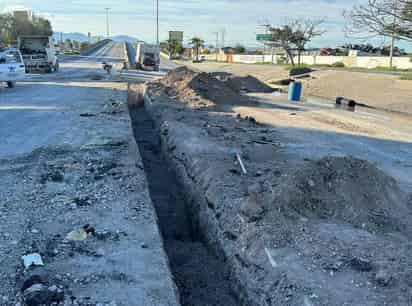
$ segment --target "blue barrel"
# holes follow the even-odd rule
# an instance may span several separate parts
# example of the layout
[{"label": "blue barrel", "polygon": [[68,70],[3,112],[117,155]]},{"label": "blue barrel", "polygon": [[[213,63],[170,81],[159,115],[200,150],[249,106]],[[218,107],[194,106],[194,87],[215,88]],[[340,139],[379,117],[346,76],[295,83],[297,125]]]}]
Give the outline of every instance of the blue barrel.
[{"label": "blue barrel", "polygon": [[300,101],[301,97],[302,89],[302,83],[300,82],[292,82],[289,84],[289,88],[288,97],[289,101]]}]

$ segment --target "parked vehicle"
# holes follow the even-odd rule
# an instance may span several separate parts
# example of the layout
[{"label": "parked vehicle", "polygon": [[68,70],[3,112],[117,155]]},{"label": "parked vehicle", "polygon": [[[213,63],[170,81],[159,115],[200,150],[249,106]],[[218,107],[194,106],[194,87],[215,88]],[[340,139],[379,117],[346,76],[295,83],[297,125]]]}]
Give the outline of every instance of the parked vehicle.
[{"label": "parked vehicle", "polygon": [[138,43],[137,47],[136,58],[136,67],[137,69],[148,70],[159,71],[160,63],[160,47],[156,45],[151,45],[144,43]]},{"label": "parked vehicle", "polygon": [[49,73],[59,70],[59,62],[56,54],[56,50],[52,38],[47,36],[21,36],[18,40],[18,47],[21,51],[26,68],[26,72],[44,72]]},{"label": "parked vehicle", "polygon": [[22,56],[20,52],[17,48],[11,48],[7,49],[0,50],[0,82],[6,82],[9,88],[14,88],[16,81],[24,80],[25,76],[25,67]]}]

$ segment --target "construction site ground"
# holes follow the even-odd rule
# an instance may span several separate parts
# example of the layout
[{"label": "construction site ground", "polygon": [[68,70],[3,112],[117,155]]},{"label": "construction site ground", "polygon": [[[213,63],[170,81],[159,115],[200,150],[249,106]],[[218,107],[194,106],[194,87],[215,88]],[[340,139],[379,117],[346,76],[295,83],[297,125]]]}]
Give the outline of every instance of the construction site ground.
[{"label": "construction site ground", "polygon": [[[394,120],[391,113],[361,108],[353,112],[335,108],[333,101],[315,101],[292,103],[277,94],[239,94],[211,75],[194,73],[184,68],[180,68],[163,80],[148,84],[145,91],[144,108],[139,98],[134,100],[132,116],[135,133],[150,119],[160,138],[152,149],[162,155],[167,166],[174,170],[186,202],[183,208],[191,226],[190,232],[221,260],[222,272],[227,271],[227,278],[232,295],[222,292],[221,305],[231,304],[233,295],[239,305],[406,305],[411,303],[411,264],[409,256],[412,230],[410,225],[412,182],[409,174],[412,164],[412,146],[405,123],[410,119],[405,115]],[[197,300],[187,288],[192,288],[190,282],[183,285],[178,283],[179,291],[186,301]],[[194,276],[195,283],[211,279],[199,271]],[[137,85],[130,89],[135,98],[145,90]],[[180,262],[193,262],[190,251],[186,255],[180,254]],[[144,116],[133,112],[147,112]],[[204,263],[201,256],[197,265]]]},{"label": "construction site ground", "polygon": [[[337,96],[342,96],[381,109],[412,114],[412,105],[411,101],[412,93],[412,81],[408,80],[401,80],[401,75],[382,72],[355,71],[338,69],[322,68],[314,68],[315,70],[309,78],[302,78],[304,97],[310,97],[312,96],[325,98],[331,100],[335,100]],[[288,72],[285,67],[280,65],[244,64],[226,63],[206,62],[193,64],[187,61],[178,63],[188,65],[194,69],[209,72],[216,72],[218,71],[231,73],[242,76],[250,74],[263,82],[269,83],[278,81],[289,77]]]},{"label": "construction site ground", "polygon": [[[144,306],[289,305],[293,306],[342,305],[412,305],[412,222],[412,140],[409,114],[358,106],[354,112],[335,108],[334,100],[308,96],[303,102],[288,102],[285,93],[269,92],[267,84],[257,81],[287,77],[285,70],[263,65],[224,65],[207,63],[195,64],[196,68],[214,73],[199,73],[180,67],[166,74],[175,64],[164,60],[160,72],[121,70],[127,45],[110,42],[89,57],[62,58],[61,71],[52,75],[32,75],[12,89],[0,88],[0,182],[0,306]],[[115,66],[111,76],[102,69],[102,61],[110,61]],[[229,77],[223,73],[228,71],[243,76],[251,74],[258,78]]]}]

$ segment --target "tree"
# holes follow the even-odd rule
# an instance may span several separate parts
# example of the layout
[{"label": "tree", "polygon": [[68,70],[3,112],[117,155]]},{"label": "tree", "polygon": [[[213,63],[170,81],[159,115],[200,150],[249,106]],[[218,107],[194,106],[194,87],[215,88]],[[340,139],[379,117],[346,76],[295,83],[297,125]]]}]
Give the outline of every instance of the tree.
[{"label": "tree", "polygon": [[193,37],[190,42],[191,46],[192,45],[195,52],[196,58],[195,56],[196,61],[199,61],[199,49],[203,47],[204,45],[204,41],[201,39],[197,37]]},{"label": "tree", "polygon": [[246,52],[246,48],[240,44],[237,44],[233,49],[234,53],[237,54],[242,54]]},{"label": "tree", "polygon": [[181,42],[177,40],[167,40],[166,42],[167,50],[172,58],[175,55],[180,55],[183,51],[183,47]]},{"label": "tree", "polygon": [[312,20],[308,19],[304,20],[300,19],[296,19],[291,21],[287,24],[279,27],[268,26],[268,30],[271,35],[269,43],[274,47],[279,47],[283,49],[288,57],[291,64],[295,66],[294,57],[294,51],[297,50],[298,54],[298,60],[300,65],[300,55],[302,51],[304,51],[306,46],[314,37],[319,36],[326,32],[322,30],[319,30],[319,26],[323,23],[323,20]]},{"label": "tree", "polygon": [[270,27],[269,30],[271,36],[270,40],[272,44],[282,48],[285,52],[289,59],[292,65],[294,65],[293,46],[295,39],[295,35],[294,37],[293,29],[289,26],[291,25],[283,25],[285,26],[277,27]]},{"label": "tree", "polygon": [[19,36],[26,35],[37,35],[52,36],[53,32],[51,24],[48,20],[40,17],[36,17],[31,21],[27,19],[16,18],[10,14],[0,14],[0,38],[9,43],[16,40]]},{"label": "tree", "polygon": [[10,14],[0,14],[0,40],[2,40],[6,43],[7,43],[11,42],[13,33],[14,17]]},{"label": "tree", "polygon": [[291,27],[294,34],[294,39],[293,43],[296,47],[298,54],[298,65],[302,64],[301,63],[301,55],[302,51],[305,51],[306,45],[308,43],[315,37],[323,35],[325,32],[324,30],[320,30],[319,27],[324,21],[322,20],[309,20],[311,19],[302,20],[296,19],[291,22]]},{"label": "tree", "polygon": [[368,0],[366,4],[354,6],[351,10],[344,12],[344,16],[348,19],[349,22],[346,28],[347,33],[358,37],[367,38],[375,36],[392,37],[396,37],[396,39],[412,41],[412,0]]}]

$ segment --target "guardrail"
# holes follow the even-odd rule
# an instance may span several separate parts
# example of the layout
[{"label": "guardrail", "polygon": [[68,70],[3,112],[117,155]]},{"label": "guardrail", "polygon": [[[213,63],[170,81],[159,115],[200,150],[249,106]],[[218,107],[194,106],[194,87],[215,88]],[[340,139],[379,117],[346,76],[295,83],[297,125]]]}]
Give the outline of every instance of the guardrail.
[{"label": "guardrail", "polygon": [[107,39],[105,39],[91,45],[85,50],[81,51],[81,55],[83,56],[87,56],[93,53],[97,50],[104,46],[105,45],[112,41],[113,40]]}]

